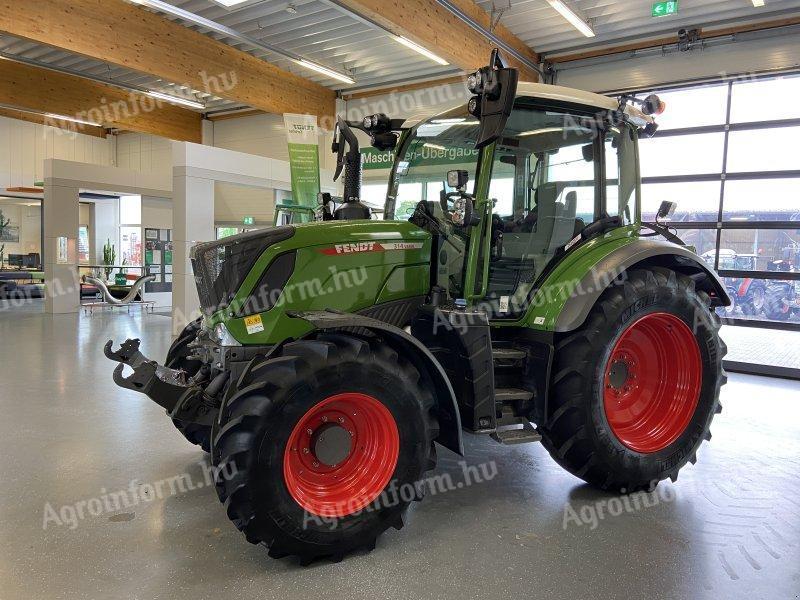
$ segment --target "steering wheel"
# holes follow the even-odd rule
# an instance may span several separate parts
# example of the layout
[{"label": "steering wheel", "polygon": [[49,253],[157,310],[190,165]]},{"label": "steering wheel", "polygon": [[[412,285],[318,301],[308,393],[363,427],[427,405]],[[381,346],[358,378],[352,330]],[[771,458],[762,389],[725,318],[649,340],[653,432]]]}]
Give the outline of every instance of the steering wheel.
[{"label": "steering wheel", "polygon": [[465,198],[472,198],[472,196],[466,192],[461,191],[445,192],[443,189],[440,194],[440,204],[445,214],[449,218],[454,208],[453,206],[457,200]]}]

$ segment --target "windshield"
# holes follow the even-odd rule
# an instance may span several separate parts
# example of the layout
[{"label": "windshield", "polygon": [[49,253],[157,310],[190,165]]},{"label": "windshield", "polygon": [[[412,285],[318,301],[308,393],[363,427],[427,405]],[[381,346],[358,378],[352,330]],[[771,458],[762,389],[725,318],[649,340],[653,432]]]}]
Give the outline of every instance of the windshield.
[{"label": "windshield", "polygon": [[418,203],[422,200],[439,203],[442,190],[447,192],[454,191],[446,185],[446,176],[448,171],[458,169],[467,171],[469,175],[467,191],[473,194],[479,153],[475,146],[478,130],[478,121],[463,108],[459,108],[419,125],[412,133],[411,140],[406,146],[402,157],[398,159],[395,179],[390,195],[395,198],[395,219],[406,219],[410,217]]},{"label": "windshield", "polygon": [[[635,194],[637,187],[635,132],[626,125],[602,130],[591,116],[553,107],[545,107],[527,99],[519,99],[516,104],[494,154],[489,197],[494,200],[493,221],[493,239],[497,240],[491,257],[488,299],[505,308],[496,310],[495,316],[513,316],[523,310],[535,283],[558,256],[563,255],[586,226],[602,217],[620,215],[625,224],[635,219]],[[605,164],[605,177],[600,176]]]}]

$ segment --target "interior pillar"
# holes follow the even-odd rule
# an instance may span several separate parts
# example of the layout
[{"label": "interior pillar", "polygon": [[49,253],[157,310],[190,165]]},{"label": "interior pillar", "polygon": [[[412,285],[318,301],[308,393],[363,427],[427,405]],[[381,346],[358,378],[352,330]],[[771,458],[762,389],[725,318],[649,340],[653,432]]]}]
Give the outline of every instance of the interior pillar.
[{"label": "interior pillar", "polygon": [[79,188],[59,185],[45,178],[44,187],[44,199],[42,209],[42,216],[44,228],[44,245],[43,249],[45,277],[45,312],[50,314],[77,313],[80,307],[80,285],[77,266],[77,238],[79,226]]},{"label": "interior pillar", "polygon": [[194,175],[189,175],[185,166],[175,166],[173,170],[173,296],[172,301],[173,335],[177,335],[187,323],[200,316],[200,304],[189,256],[192,245],[198,242],[203,242],[215,239],[214,224],[214,180]]}]

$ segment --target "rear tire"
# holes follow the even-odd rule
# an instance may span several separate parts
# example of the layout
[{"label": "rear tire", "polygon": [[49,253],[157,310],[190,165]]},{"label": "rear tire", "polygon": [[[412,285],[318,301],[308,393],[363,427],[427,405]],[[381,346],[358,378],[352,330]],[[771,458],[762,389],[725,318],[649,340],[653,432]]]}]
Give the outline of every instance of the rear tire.
[{"label": "rear tire", "polygon": [[[297,555],[304,564],[325,556],[336,560],[359,548],[373,549],[378,535],[391,526],[399,529],[410,502],[423,497],[419,482],[424,472],[436,466],[433,442],[438,433],[434,399],[414,367],[379,339],[341,334],[325,334],[316,339],[287,343],[279,356],[253,363],[239,380],[222,409],[213,444],[213,460],[217,477],[217,492],[230,518],[250,543],[261,543],[268,547],[271,558]],[[326,423],[352,431],[338,431],[352,446],[337,458],[326,461],[313,441]],[[325,411],[342,400],[351,408],[328,418]]]},{"label": "rear tire", "polygon": [[[191,354],[191,350],[188,346],[196,338],[201,326],[201,319],[197,319],[186,326],[181,333],[173,342],[168,351],[165,361],[165,366],[172,369],[179,369],[185,371],[188,377],[192,377],[200,370],[202,363],[188,358]],[[205,452],[210,452],[211,442],[211,427],[192,423],[186,423],[178,419],[172,419],[173,424],[190,443],[200,446]]]},{"label": "rear tire", "polygon": [[696,453],[703,440],[711,440],[710,427],[714,415],[720,411],[719,390],[726,380],[721,361],[727,349],[718,336],[719,319],[710,309],[707,294],[695,290],[691,279],[664,268],[631,271],[627,282],[607,289],[590,313],[583,327],[557,339],[547,422],[540,429],[544,445],[553,458],[570,473],[603,490],[626,493],[653,488],[667,476],[674,481],[684,464],[696,461]]},{"label": "rear tire", "polygon": [[767,293],[764,308],[765,315],[769,320],[780,321],[788,321],[791,315],[791,308],[786,298],[788,291],[784,293],[785,289],[779,288],[768,290]]}]

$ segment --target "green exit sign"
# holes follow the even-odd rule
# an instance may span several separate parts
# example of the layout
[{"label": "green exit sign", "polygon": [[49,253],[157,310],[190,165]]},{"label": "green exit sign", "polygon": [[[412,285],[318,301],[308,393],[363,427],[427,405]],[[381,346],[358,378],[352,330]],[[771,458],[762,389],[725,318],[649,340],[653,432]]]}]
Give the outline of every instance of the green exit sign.
[{"label": "green exit sign", "polygon": [[678,1],[677,0],[673,1],[658,2],[653,4],[652,11],[652,17],[661,17],[666,16],[673,15],[678,13]]},{"label": "green exit sign", "polygon": [[254,225],[255,221],[254,217],[250,216],[247,216],[243,217],[243,224],[246,225]]}]

